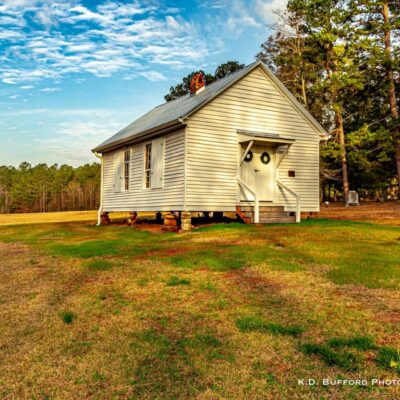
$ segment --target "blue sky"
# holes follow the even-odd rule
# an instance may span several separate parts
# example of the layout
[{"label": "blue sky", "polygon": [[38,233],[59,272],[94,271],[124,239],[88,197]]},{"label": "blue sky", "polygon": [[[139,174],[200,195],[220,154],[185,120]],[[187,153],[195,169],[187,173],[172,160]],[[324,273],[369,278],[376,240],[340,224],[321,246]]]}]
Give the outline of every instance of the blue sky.
[{"label": "blue sky", "polygon": [[151,108],[163,102],[163,95],[185,75],[195,69],[201,68],[212,73],[217,65],[228,60],[237,60],[246,64],[252,62],[276,17],[273,11],[283,7],[286,0],[129,0],[108,0],[104,1],[84,0],[0,0],[0,165],[8,164],[17,165],[24,160],[35,164],[41,162],[77,165],[96,160],[89,150]]}]

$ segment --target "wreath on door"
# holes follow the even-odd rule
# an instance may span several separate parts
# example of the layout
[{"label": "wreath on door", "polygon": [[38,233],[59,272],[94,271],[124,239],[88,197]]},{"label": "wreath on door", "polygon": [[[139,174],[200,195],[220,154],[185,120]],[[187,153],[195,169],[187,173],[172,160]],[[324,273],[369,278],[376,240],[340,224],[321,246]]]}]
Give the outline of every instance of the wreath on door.
[{"label": "wreath on door", "polygon": [[268,165],[271,160],[270,154],[267,152],[263,152],[260,157],[261,158],[261,162],[266,165],[267,163]]},{"label": "wreath on door", "polygon": [[247,162],[248,162],[252,161],[253,157],[253,152],[250,150],[249,150],[245,157],[244,161]]}]

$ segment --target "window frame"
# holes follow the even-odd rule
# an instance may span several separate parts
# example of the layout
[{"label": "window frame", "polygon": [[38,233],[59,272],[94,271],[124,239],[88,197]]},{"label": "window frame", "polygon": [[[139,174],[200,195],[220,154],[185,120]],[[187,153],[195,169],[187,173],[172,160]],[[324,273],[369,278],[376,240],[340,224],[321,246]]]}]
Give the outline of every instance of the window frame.
[{"label": "window frame", "polygon": [[131,156],[132,158],[131,149],[126,147],[123,151],[122,164],[123,162],[122,175],[122,180],[121,191],[129,191],[130,189],[130,180],[131,172],[130,174],[131,166]]},{"label": "window frame", "polygon": [[144,143],[143,150],[144,148],[144,168],[143,181],[143,185],[144,189],[149,190],[147,189],[152,189],[151,183],[152,167],[152,155],[153,145],[152,140],[148,142]]}]

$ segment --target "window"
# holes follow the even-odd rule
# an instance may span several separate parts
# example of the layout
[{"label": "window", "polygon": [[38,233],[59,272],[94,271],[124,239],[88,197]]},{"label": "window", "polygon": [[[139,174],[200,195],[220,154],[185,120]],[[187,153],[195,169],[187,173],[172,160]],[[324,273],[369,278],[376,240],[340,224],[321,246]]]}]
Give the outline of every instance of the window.
[{"label": "window", "polygon": [[164,138],[162,137],[153,140],[152,142],[145,144],[144,149],[144,188],[149,189],[163,188],[164,157]]},{"label": "window", "polygon": [[151,162],[152,144],[150,143],[145,145],[145,188],[151,188],[151,176],[152,172],[151,169],[152,167]]},{"label": "window", "polygon": [[125,150],[124,153],[124,190],[129,190],[130,171],[130,150]]},{"label": "window", "polygon": [[114,192],[120,192],[129,190],[130,182],[130,169],[131,153],[130,149],[125,149],[121,150],[117,150],[114,154]]}]

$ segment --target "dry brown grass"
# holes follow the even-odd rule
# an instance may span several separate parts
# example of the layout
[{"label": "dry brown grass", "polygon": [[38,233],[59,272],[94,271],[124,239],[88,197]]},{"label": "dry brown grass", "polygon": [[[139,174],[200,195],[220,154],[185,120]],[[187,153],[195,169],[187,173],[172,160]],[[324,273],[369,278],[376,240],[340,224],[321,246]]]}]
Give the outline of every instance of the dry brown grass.
[{"label": "dry brown grass", "polygon": [[[66,222],[90,222],[97,223],[97,210],[90,210],[88,211],[72,211],[40,213],[28,213],[0,214],[0,225],[34,224]],[[128,216],[128,212],[114,212],[116,213],[109,213],[112,220],[126,219]],[[141,213],[140,215],[144,217],[153,215],[150,213]]]},{"label": "dry brown grass", "polygon": [[97,211],[93,210],[89,211],[78,211],[60,212],[38,213],[5,214],[0,214],[0,225],[27,224],[39,223],[66,222],[91,221],[95,222],[97,219]]}]

